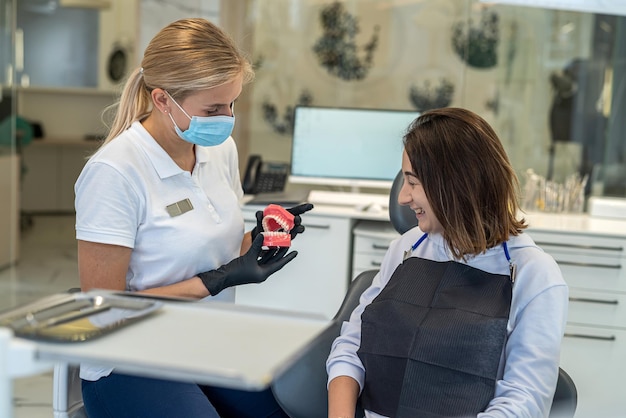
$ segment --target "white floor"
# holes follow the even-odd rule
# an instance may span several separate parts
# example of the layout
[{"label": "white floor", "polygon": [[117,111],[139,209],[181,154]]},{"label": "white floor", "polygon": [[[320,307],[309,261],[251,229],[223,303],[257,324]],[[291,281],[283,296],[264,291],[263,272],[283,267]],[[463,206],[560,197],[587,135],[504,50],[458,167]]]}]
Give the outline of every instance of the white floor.
[{"label": "white floor", "polygon": [[[75,218],[71,216],[38,216],[33,218],[33,226],[22,232],[19,262],[14,266],[0,270],[0,311],[55,293],[64,292],[70,288],[79,286],[74,226]],[[49,418],[53,416],[52,405],[52,371],[40,375],[14,379],[14,418]]]}]

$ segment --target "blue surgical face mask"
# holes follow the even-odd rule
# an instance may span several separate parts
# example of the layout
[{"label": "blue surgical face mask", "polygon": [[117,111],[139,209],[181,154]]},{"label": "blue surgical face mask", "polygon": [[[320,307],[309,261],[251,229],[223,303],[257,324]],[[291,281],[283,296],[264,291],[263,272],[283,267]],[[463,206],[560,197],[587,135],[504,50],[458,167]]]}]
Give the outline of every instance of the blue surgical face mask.
[{"label": "blue surgical face mask", "polygon": [[234,111],[234,107],[231,103],[231,110],[232,116],[211,116],[205,117],[193,116],[189,116],[181,106],[166,92],[179,109],[190,119],[190,123],[188,129],[184,131],[180,130],[170,113],[168,113],[174,125],[174,129],[180,138],[191,143],[202,146],[214,146],[222,144],[231,134],[233,129],[235,120]]}]

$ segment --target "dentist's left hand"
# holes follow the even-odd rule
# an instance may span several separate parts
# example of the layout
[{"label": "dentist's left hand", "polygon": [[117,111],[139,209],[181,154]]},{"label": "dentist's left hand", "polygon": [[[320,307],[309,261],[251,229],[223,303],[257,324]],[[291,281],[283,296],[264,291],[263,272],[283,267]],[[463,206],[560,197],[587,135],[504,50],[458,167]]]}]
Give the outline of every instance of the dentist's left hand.
[{"label": "dentist's left hand", "polygon": [[279,270],[292,260],[297,256],[297,251],[293,251],[286,255],[289,248],[281,248],[275,252],[268,253],[262,250],[263,240],[263,234],[258,234],[255,238],[248,252],[215,270],[201,273],[197,275],[213,297],[226,288],[243,284],[256,283],[260,283],[264,281],[272,274]]}]

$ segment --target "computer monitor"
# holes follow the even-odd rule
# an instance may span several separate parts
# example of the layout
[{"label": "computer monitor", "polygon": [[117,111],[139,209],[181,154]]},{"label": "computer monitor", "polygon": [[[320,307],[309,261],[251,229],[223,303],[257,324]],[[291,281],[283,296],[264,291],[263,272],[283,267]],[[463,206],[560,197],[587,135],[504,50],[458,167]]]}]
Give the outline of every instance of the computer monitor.
[{"label": "computer monitor", "polygon": [[331,186],[346,186],[357,192],[361,187],[389,189],[396,175],[401,168],[402,140],[410,123],[420,115],[414,110],[365,109],[310,106],[297,106],[295,110],[291,162],[289,182]]}]

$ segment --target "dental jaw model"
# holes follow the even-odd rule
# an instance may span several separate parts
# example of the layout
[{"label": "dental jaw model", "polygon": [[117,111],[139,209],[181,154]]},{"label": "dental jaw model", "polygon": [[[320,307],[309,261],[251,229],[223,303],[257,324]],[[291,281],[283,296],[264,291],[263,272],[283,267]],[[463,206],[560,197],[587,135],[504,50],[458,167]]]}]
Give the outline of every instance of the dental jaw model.
[{"label": "dental jaw model", "polygon": [[262,233],[264,237],[263,246],[271,248],[282,247],[290,247],[291,243],[291,236],[289,232],[295,227],[294,216],[284,208],[275,204],[269,204],[264,210],[262,223],[263,231]]}]

